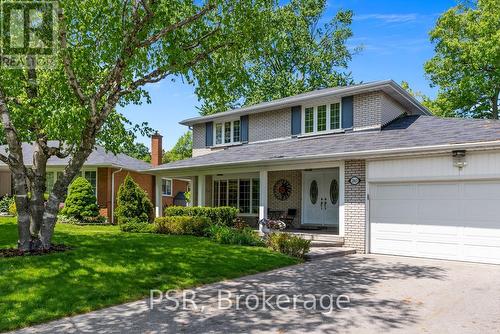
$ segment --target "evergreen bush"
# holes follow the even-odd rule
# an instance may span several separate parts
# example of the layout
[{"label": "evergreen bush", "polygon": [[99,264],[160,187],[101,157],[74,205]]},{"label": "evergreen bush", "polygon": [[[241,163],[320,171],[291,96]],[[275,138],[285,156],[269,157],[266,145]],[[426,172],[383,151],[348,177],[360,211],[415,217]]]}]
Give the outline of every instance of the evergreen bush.
[{"label": "evergreen bush", "polygon": [[151,222],[152,220],[153,206],[146,192],[134,181],[130,175],[126,175],[124,182],[120,186],[118,191],[117,206],[115,214],[118,224],[131,222],[131,220],[141,222]]},{"label": "evergreen bush", "polygon": [[71,184],[69,187],[68,194],[64,206],[61,210],[60,214],[67,216],[82,219],[89,217],[97,217],[99,214],[99,210],[93,188],[89,181],[82,177],[77,177]]}]

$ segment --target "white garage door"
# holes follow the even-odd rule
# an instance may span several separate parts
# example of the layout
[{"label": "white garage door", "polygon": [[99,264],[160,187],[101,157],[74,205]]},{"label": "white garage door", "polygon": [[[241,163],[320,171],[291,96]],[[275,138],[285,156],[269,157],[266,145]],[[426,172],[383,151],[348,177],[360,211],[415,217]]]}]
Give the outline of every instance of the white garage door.
[{"label": "white garage door", "polygon": [[453,182],[370,184],[370,251],[375,253],[458,260],[500,264],[500,181]]}]

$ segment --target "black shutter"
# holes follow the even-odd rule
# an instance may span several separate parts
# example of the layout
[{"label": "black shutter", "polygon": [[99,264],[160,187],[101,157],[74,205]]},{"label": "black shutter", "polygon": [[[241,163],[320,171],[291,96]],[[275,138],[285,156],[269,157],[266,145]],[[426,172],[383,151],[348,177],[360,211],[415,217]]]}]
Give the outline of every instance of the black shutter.
[{"label": "black shutter", "polygon": [[241,142],[246,143],[249,141],[249,116],[247,115],[243,115],[245,116],[241,116],[240,120]]},{"label": "black shutter", "polygon": [[346,97],[342,97],[342,104],[341,108],[342,112],[342,128],[345,129],[352,128],[353,126],[353,96],[344,96]]},{"label": "black shutter", "polygon": [[301,134],[301,118],[302,120],[301,111],[301,106],[295,106],[291,108],[291,118],[292,116],[291,125],[291,132],[292,136],[297,136]]},{"label": "black shutter", "polygon": [[205,123],[206,127],[206,147],[210,147],[213,146],[213,122],[207,122]]}]

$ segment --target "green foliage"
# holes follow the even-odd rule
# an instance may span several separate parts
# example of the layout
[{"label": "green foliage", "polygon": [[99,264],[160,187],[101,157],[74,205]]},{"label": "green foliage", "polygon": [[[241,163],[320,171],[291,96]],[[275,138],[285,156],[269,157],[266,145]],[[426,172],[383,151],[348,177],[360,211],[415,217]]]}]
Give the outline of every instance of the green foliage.
[{"label": "green foliage", "polygon": [[239,212],[238,209],[231,207],[190,207],[172,206],[164,209],[164,216],[184,216],[205,217],[209,218],[214,224],[218,224],[228,226],[232,226],[236,217]]},{"label": "green foliage", "polygon": [[239,228],[241,229],[218,225],[211,225],[207,231],[210,238],[216,242],[223,244],[241,245],[254,246],[264,246],[265,244],[260,237],[258,232],[249,227]]},{"label": "green foliage", "polygon": [[[208,86],[200,86],[196,92],[203,99],[202,114],[210,114],[228,110],[236,107],[268,101],[322,88],[353,84],[351,74],[347,69],[353,54],[358,53],[360,48],[349,49],[347,42],[352,35],[351,25],[353,14],[351,10],[339,10],[335,13],[324,15],[327,7],[327,2],[323,0],[293,0],[283,5],[275,4],[275,10],[265,14],[262,19],[263,30],[256,30],[249,40],[255,45],[249,50],[242,49],[238,56],[247,64],[242,71],[229,76],[220,76]],[[214,71],[208,67],[207,72]]]},{"label": "green foliage", "polygon": [[150,162],[151,160],[151,154],[148,147],[145,145],[141,143],[134,143],[126,145],[125,144],[124,150],[123,148],[122,153],[140,160],[147,161],[145,162]]},{"label": "green foliage", "polygon": [[451,104],[443,95],[439,95],[434,99],[422,93],[423,92],[413,90],[406,81],[401,81],[401,87],[405,89],[409,93],[417,99],[423,105],[436,116],[445,117],[453,117],[457,116]]},{"label": "green foliage", "polygon": [[311,240],[306,240],[288,233],[278,232],[280,233],[272,233],[267,236],[267,245],[272,249],[281,253],[297,258],[304,259],[306,254],[309,252],[310,248]]},{"label": "green foliage", "polygon": [[94,191],[90,182],[83,177],[77,177],[69,187],[68,195],[65,202],[64,208],[60,212],[61,214],[79,219],[83,219],[86,217],[97,217],[99,214],[99,209],[97,204],[97,200],[94,194]]},{"label": "green foliage", "polygon": [[5,196],[0,199],[0,212],[3,213],[8,213],[10,205],[14,202],[14,197],[6,196]]},{"label": "green foliage", "polygon": [[118,190],[117,207],[115,211],[115,215],[117,219],[118,224],[130,222],[130,219],[135,219],[142,222],[149,222],[152,220],[153,206],[146,192],[134,181],[130,175],[127,175]]},{"label": "green foliage", "polygon": [[207,228],[211,225],[211,221],[209,218],[200,216],[199,217],[187,216],[169,216],[167,217],[159,217],[155,219],[155,229],[158,233],[165,234],[182,235],[186,235],[205,236]]},{"label": "green foliage", "polygon": [[179,138],[177,142],[171,150],[166,152],[163,156],[163,163],[166,163],[186,159],[192,157],[192,131],[188,131],[183,135]]},{"label": "green foliage", "polygon": [[11,201],[11,202],[8,209],[9,214],[13,216],[17,216],[17,210],[15,201]]},{"label": "green foliage", "polygon": [[438,98],[435,102],[441,109],[448,108],[444,115],[455,115],[464,117],[487,118],[498,118],[498,109],[500,86],[500,2],[496,0],[477,0],[471,5],[463,2],[447,11],[439,18],[435,27],[430,33],[430,39],[435,45],[435,55],[425,65],[425,70],[433,85],[439,87]]},{"label": "green foliage", "polygon": [[121,232],[138,233],[156,233],[156,225],[151,223],[145,222],[127,222],[119,225]]}]

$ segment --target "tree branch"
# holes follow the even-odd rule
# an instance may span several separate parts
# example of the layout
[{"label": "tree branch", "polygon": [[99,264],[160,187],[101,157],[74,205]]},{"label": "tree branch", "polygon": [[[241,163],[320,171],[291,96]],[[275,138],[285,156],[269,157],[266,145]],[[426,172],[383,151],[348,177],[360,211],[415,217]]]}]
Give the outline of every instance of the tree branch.
[{"label": "tree branch", "polygon": [[63,57],[63,63],[65,71],[72,89],[76,95],[79,101],[83,106],[87,105],[89,99],[84,93],[77,79],[72,67],[72,63],[68,48],[67,47],[67,39],[66,30],[64,22],[64,15],[61,9],[58,14],[59,22],[59,35]]},{"label": "tree branch", "polygon": [[155,34],[154,34],[139,44],[139,47],[147,47],[161,39],[165,35],[173,31],[183,27],[199,19],[209,12],[216,8],[215,4],[208,2],[201,10],[191,16],[177,22],[164,28]]}]

